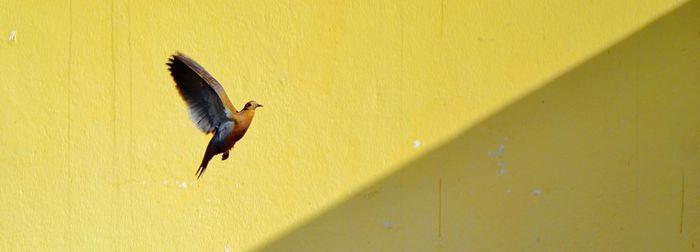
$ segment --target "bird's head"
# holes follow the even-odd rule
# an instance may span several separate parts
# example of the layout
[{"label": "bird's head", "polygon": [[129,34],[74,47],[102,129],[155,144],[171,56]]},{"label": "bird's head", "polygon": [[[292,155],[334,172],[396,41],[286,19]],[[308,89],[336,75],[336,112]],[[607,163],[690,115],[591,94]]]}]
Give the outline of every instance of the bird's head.
[{"label": "bird's head", "polygon": [[259,107],[263,107],[263,105],[256,102],[257,101],[252,100],[248,102],[244,105],[243,111],[244,110],[249,110],[253,111],[257,108]]}]

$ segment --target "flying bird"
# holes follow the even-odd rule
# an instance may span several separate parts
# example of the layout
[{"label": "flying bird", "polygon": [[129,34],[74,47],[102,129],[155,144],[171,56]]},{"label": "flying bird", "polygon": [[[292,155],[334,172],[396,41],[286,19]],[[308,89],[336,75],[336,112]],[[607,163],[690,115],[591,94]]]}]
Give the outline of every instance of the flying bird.
[{"label": "flying bird", "polygon": [[255,109],[264,106],[253,100],[246,103],[242,110],[238,111],[232,104],[220,83],[214,78],[200,65],[196,61],[177,51],[168,61],[169,70],[181,97],[188,106],[190,117],[197,127],[206,134],[214,133],[207,147],[202,161],[196,173],[198,179],[202,176],[209,162],[215,155],[222,154],[222,160],[226,160],[229,156],[229,152],[234,146],[245,134],[250,126],[255,114]]}]

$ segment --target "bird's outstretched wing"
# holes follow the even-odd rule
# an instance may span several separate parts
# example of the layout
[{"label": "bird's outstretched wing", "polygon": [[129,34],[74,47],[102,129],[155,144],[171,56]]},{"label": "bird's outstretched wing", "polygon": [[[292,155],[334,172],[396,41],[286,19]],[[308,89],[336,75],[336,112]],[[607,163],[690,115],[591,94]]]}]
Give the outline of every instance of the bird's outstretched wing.
[{"label": "bird's outstretched wing", "polygon": [[189,108],[189,113],[191,118],[198,128],[206,133],[210,133],[214,131],[216,126],[226,120],[232,118],[232,113],[237,111],[230,101],[221,85],[199,64],[187,56],[179,52],[171,56],[167,64],[181,96],[187,104]]}]

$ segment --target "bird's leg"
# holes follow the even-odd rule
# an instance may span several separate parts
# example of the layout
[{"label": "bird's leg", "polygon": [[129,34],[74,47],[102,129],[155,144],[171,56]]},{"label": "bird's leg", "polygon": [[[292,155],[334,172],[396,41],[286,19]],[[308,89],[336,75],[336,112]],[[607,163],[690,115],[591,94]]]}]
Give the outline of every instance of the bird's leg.
[{"label": "bird's leg", "polygon": [[229,156],[229,151],[225,151],[227,152],[224,152],[222,156],[222,160],[226,160]]}]

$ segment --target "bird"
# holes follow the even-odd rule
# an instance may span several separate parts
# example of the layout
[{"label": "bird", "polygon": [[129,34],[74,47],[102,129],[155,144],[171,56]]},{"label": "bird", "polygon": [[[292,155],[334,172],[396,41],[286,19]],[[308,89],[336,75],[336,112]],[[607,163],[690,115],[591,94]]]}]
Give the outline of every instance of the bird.
[{"label": "bird", "polygon": [[248,101],[240,111],[236,109],[229,99],[221,84],[198,63],[188,56],[180,52],[176,52],[169,57],[166,64],[181,97],[187,105],[190,118],[199,130],[207,134],[214,133],[208,144],[203,158],[195,175],[199,179],[207,168],[209,162],[215,155],[222,154],[222,160],[228,159],[230,151],[239,140],[245,135],[251,124],[257,108],[263,107],[263,105],[253,100]]}]

